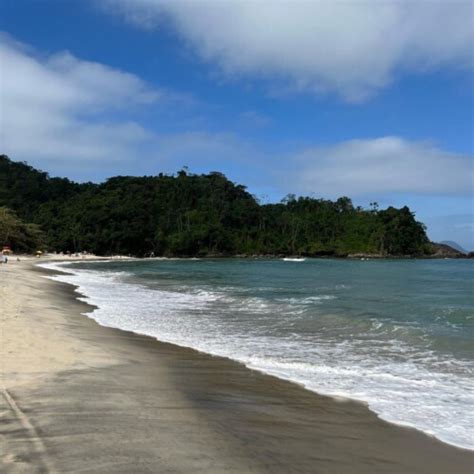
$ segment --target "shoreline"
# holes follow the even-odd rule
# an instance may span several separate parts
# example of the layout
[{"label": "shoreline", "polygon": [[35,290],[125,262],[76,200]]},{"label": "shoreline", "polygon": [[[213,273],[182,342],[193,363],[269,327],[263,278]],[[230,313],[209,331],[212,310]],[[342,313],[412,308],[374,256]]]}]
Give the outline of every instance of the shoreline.
[{"label": "shoreline", "polygon": [[[418,472],[470,472],[472,468],[472,452],[446,444],[416,430],[383,421],[359,401],[340,401],[308,390],[297,384],[252,370],[238,362],[158,341],[154,338],[103,326],[82,315],[91,306],[78,300],[74,286],[46,279],[43,275],[59,273],[35,267],[36,261],[11,265],[17,281],[29,286],[29,302],[19,302],[20,306],[36,303],[37,319],[46,314],[59,333],[53,337],[47,324],[42,330],[52,338],[55,352],[60,344],[64,361],[38,367],[38,374],[24,373],[7,359],[2,368],[2,380],[7,390],[41,436],[43,448],[35,448],[7,433],[6,440],[12,448],[4,457],[0,439],[0,459],[15,459],[12,453],[30,448],[29,459],[46,460],[61,472],[61,466],[79,466],[102,472],[125,472],[134,466],[135,472],[169,471],[174,472],[300,472]],[[2,321],[2,339],[8,331],[8,322]],[[6,345],[15,351],[15,340]],[[46,350],[48,357],[54,359],[54,352]],[[6,463],[7,469],[15,466],[15,462]],[[26,332],[34,331],[36,327],[27,327]],[[141,440],[135,443],[132,432]],[[29,346],[34,355],[35,344]],[[125,449],[126,455],[116,456]],[[95,436],[94,426],[100,433]]]},{"label": "shoreline", "polygon": [[[302,382],[269,370],[250,365],[244,360],[204,350],[191,345],[181,344],[175,341],[163,340],[158,337],[142,332],[131,329],[122,328],[119,326],[110,326],[102,324],[93,316],[85,315],[101,326],[116,329],[145,337],[149,337],[159,343],[170,344],[177,347],[191,350],[203,355],[213,357],[222,358],[231,362],[240,364],[247,369],[268,376],[273,377],[286,382],[294,384],[301,388],[319,396],[327,397],[338,403],[343,402],[354,402],[362,405],[375,415],[382,421],[400,427],[415,430],[442,443],[458,449],[465,450],[474,454],[474,448],[457,444],[446,440],[409,422],[385,417],[383,413],[378,412],[372,407],[370,403],[362,398],[355,397],[350,394],[333,394],[330,392],[321,391]],[[77,274],[66,266],[61,267],[61,263],[81,263],[81,261],[65,261],[55,262],[44,262],[44,266],[38,263],[36,266],[52,273],[52,277],[57,274],[72,275]],[[91,298],[87,293],[83,293],[79,291],[81,287],[74,283],[60,280],[53,280],[70,285],[75,289],[74,294],[76,298],[80,298],[93,310],[99,307],[91,303]],[[154,257],[147,259],[140,259],[128,258],[127,261],[180,260],[193,260],[195,259],[179,258]],[[115,259],[109,260],[99,259],[95,260],[91,258],[89,263],[103,263],[107,261],[116,261]],[[47,265],[56,263],[60,265],[53,268],[48,268]]]},{"label": "shoreline", "polygon": [[[159,342],[169,343],[179,347],[191,349],[203,354],[214,357],[222,357],[228,360],[239,363],[248,369],[295,384],[315,394],[328,397],[336,401],[351,401],[362,404],[379,418],[384,421],[397,426],[414,429],[426,435],[456,448],[467,450],[474,453],[471,439],[461,437],[455,438],[444,435],[450,431],[443,431],[445,425],[439,418],[436,424],[431,423],[433,412],[436,417],[438,413],[433,411],[414,417],[405,416],[402,404],[402,410],[380,409],[379,397],[380,393],[371,392],[377,398],[360,396],[350,390],[339,391],[334,379],[322,383],[316,380],[283,370],[277,370],[270,366],[253,361],[251,356],[234,351],[230,352],[204,344],[199,344],[199,339],[177,338],[172,334],[165,335],[149,327],[142,330],[134,324],[127,323],[123,324],[114,318],[109,306],[109,302],[103,302],[106,306],[102,307],[101,296],[95,290],[95,283],[91,286],[81,279],[81,268],[79,264],[72,269],[67,264],[62,267],[61,262],[44,265],[44,268],[73,276],[57,280],[76,286],[82,300],[90,304],[99,304],[109,315],[112,319],[99,315],[102,311],[88,315],[92,319],[100,325],[126,331],[142,336],[148,336]],[[422,414],[424,410],[420,404],[418,408],[412,406],[418,395],[424,395],[428,404],[437,392],[411,393],[412,400],[407,402],[407,413],[413,413],[420,408]],[[472,433],[468,429],[470,425],[467,417],[464,421],[464,433]],[[162,262],[163,258],[158,257],[151,259],[146,259],[143,263],[157,260]],[[102,271],[97,273],[108,273],[106,268],[102,266]],[[185,261],[194,259],[177,259],[164,259]],[[140,262],[139,259],[129,259],[130,262]],[[445,420],[451,419],[443,411]],[[124,292],[135,291],[132,287]],[[313,360],[314,365],[318,365],[317,361]],[[323,362],[319,367],[326,367]],[[91,263],[102,263],[99,260]]]},{"label": "shoreline", "polygon": [[146,256],[125,256],[121,255],[101,256],[87,254],[87,258],[69,257],[58,254],[54,254],[46,255],[42,258],[46,263],[50,261],[78,262],[95,260],[128,261],[133,260],[142,261],[165,260],[213,260],[232,259],[255,260],[281,260],[285,258],[301,258],[313,260],[338,260],[357,261],[362,259],[378,261],[421,260],[473,260],[474,251],[467,254],[451,255],[385,255],[379,254],[357,253],[345,255],[315,255],[267,254],[219,254],[199,255],[161,256],[148,257]]}]

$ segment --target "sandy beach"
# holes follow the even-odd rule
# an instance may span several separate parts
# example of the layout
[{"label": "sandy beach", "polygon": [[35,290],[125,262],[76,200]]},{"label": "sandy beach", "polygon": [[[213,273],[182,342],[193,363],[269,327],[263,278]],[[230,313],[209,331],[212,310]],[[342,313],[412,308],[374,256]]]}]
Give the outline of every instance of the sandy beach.
[{"label": "sandy beach", "polygon": [[51,272],[34,266],[36,260],[12,260],[0,268],[1,313],[0,328],[1,391],[0,404],[0,472],[42,472],[269,473],[470,473],[473,469],[473,452],[450,446],[415,430],[383,422],[363,404],[320,396],[294,384],[250,370],[238,363],[160,342],[148,337],[103,327],[81,314],[91,310],[90,306],[77,300],[72,286],[48,280],[45,276]]}]

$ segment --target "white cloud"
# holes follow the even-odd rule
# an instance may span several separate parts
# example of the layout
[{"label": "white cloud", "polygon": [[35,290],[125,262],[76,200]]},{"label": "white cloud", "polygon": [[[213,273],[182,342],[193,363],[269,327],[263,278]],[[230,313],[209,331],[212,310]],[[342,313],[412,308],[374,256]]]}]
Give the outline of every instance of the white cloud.
[{"label": "white cloud", "polygon": [[280,79],[282,87],[290,85],[294,89],[317,93],[334,92],[351,101],[363,100],[389,84],[400,72],[417,71],[445,66],[472,67],[474,36],[472,0],[306,0],[269,1],[211,0],[106,0],[110,11],[119,12],[132,22],[146,28],[161,26],[159,22],[171,22],[179,33],[204,60],[216,63],[225,74],[232,77],[243,75],[250,77]]},{"label": "white cloud", "polygon": [[[2,152],[17,160],[42,161],[44,165],[56,168],[59,162],[61,169],[89,166],[106,166],[107,162],[115,162],[137,151],[151,136],[144,128],[129,118],[130,109],[139,106],[152,104],[160,99],[161,94],[147,85],[134,75],[96,63],[81,60],[66,52],[43,57],[5,36],[1,36],[0,53],[0,96],[1,100],[0,133]],[[117,118],[122,112],[126,118]]]},{"label": "white cloud", "polygon": [[95,180],[119,174],[144,174],[175,171],[185,164],[195,171],[230,169],[246,162],[246,156],[255,152],[247,143],[230,133],[213,133],[186,130],[164,134],[156,130],[146,128],[133,119],[135,111],[139,114],[141,108],[159,103],[162,108],[172,109],[178,115],[183,108],[187,115],[194,99],[172,91],[162,92],[152,88],[136,76],[104,65],[79,59],[67,52],[50,55],[43,55],[22,44],[17,43],[10,37],[2,34],[0,46],[0,153],[5,153],[15,160],[22,160],[55,174],[81,180]]},{"label": "white cloud", "polygon": [[[152,88],[134,75],[99,64],[79,59],[66,52],[44,57],[7,37],[2,37],[0,48],[0,135],[1,153],[9,154],[14,160],[25,160],[48,171],[78,179],[99,179],[121,173],[142,174],[164,171],[173,172],[186,164],[195,172],[218,170],[228,173],[231,178],[258,189],[279,186],[282,192],[313,193],[329,197],[344,194],[351,196],[396,193],[450,194],[467,195],[473,192],[473,157],[443,151],[429,142],[412,142],[399,137],[389,137],[349,141],[325,147],[311,147],[288,154],[266,153],[263,147],[246,141],[234,134],[184,130],[166,134],[147,129],[133,119],[133,109],[156,104],[164,94]],[[240,118],[264,120],[250,110]]]},{"label": "white cloud", "polygon": [[261,128],[265,128],[272,124],[272,120],[270,117],[255,110],[248,110],[242,113],[241,113],[239,118],[243,125],[246,125],[257,129]]},{"label": "white cloud", "polygon": [[382,138],[346,141],[332,146],[307,149],[284,160],[291,165],[292,170],[286,170],[282,183],[290,183],[293,190],[298,188],[302,192],[331,197],[346,195],[350,196],[373,195],[383,196],[391,193],[448,194],[471,195],[473,191],[474,178],[473,157],[444,151],[427,142],[411,142],[398,137],[382,137]]}]

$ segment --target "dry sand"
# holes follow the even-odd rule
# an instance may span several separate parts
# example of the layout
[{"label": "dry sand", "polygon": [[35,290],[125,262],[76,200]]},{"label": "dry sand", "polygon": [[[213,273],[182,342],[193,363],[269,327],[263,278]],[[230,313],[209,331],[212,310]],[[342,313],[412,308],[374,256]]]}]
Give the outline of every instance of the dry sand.
[{"label": "dry sand", "polygon": [[446,445],[415,430],[395,426],[381,421],[363,405],[355,402],[340,402],[310,392],[298,386],[248,369],[238,363],[155,341],[150,338],[100,326],[81,314],[92,309],[75,299],[72,287],[43,278],[47,271],[34,268],[31,261],[17,262],[12,258],[9,264],[0,266],[1,315],[0,328],[0,473],[9,472],[220,473],[470,473],[473,469],[473,453]]}]

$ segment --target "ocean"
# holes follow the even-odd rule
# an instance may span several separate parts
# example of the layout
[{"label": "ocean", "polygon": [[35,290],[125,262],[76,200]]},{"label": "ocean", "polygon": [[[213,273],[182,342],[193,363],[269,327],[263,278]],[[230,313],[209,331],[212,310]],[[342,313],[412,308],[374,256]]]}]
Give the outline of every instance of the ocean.
[{"label": "ocean", "polygon": [[150,260],[50,263],[43,266],[69,271],[70,275],[57,275],[54,279],[77,285],[82,299],[98,307],[87,315],[101,324],[151,336],[157,339],[240,361],[251,368],[304,385],[308,390],[340,398],[349,398],[363,401],[384,420],[416,428],[454,445],[474,450],[474,353],[473,338],[474,316],[474,262],[466,260],[359,260],[307,259],[301,263],[272,259],[158,259]]}]

